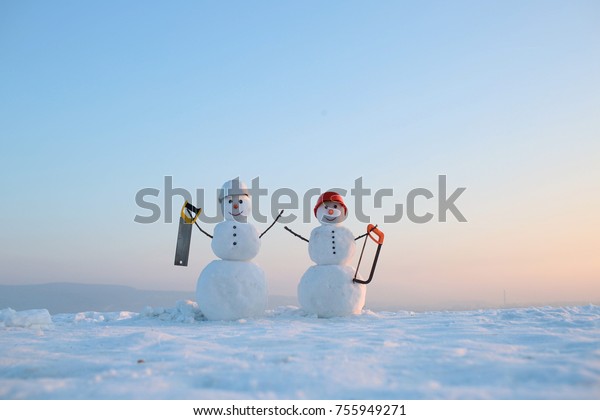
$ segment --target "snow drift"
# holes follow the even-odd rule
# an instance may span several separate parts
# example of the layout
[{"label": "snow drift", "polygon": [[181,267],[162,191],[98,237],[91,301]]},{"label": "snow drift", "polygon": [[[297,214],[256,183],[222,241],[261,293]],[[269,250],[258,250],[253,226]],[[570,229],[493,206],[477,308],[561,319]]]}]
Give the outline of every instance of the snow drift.
[{"label": "snow drift", "polygon": [[0,327],[0,398],[6,399],[600,399],[600,306],[554,307],[454,312],[363,312],[358,315],[325,319],[314,316],[294,307],[281,307],[268,312],[265,318],[233,321],[205,321],[195,302],[179,302],[174,308],[148,308],[140,313],[126,312],[103,313],[89,312],[52,315],[52,329],[37,329],[35,325],[48,325],[49,319],[44,312],[17,315],[15,324],[13,312],[4,310]]}]

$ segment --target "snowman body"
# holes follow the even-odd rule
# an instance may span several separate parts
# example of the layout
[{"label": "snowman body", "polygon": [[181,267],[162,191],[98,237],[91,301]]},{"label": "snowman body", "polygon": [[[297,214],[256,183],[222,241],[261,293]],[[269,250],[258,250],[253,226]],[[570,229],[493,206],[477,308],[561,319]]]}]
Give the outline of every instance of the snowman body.
[{"label": "snowman body", "polygon": [[226,220],[216,225],[211,243],[211,247],[216,256],[224,260],[237,261],[248,261],[256,257],[260,249],[260,243],[259,234],[255,226],[248,223],[241,223],[234,220]]},{"label": "snowman body", "polygon": [[265,276],[263,271],[258,265],[251,261],[258,253],[260,249],[260,239],[257,229],[246,221],[250,213],[251,204],[249,196],[243,194],[223,196],[223,205],[225,220],[216,226],[211,244],[212,250],[219,259],[211,262],[201,272],[197,282],[196,293],[196,298],[199,308],[208,320],[233,320],[251,317],[258,317],[263,315],[267,305],[268,290]]},{"label": "snowman body", "polygon": [[327,224],[314,228],[311,232],[308,248],[310,257],[312,261],[319,265],[346,265],[353,257],[355,250],[355,243],[353,234],[350,230],[338,224]]},{"label": "snowman body", "polygon": [[[324,318],[359,314],[364,306],[366,295],[366,287],[362,284],[354,283],[355,269],[350,264],[355,252],[355,243],[354,236],[351,231],[340,224],[346,217],[339,212],[330,213],[331,205],[323,204],[314,211],[322,225],[312,230],[309,241],[309,255],[314,264],[304,273],[298,285],[298,300],[303,310]],[[321,216],[324,212],[331,215],[338,214],[337,218],[330,220]]]}]

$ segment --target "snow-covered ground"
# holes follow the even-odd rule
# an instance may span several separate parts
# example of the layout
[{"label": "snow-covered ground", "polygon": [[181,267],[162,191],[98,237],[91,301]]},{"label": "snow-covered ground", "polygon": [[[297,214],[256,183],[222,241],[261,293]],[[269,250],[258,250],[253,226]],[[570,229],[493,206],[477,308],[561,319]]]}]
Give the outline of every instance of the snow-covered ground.
[{"label": "snow-covered ground", "polygon": [[18,312],[6,309],[0,312],[0,399],[600,399],[600,306],[530,308],[457,312],[364,312],[360,315],[327,319],[312,317],[293,307],[281,307],[268,313],[265,318],[226,322],[204,321],[193,302],[180,302],[172,309],[153,308],[139,314],[130,312],[110,313],[87,312],[51,316],[44,310]]}]

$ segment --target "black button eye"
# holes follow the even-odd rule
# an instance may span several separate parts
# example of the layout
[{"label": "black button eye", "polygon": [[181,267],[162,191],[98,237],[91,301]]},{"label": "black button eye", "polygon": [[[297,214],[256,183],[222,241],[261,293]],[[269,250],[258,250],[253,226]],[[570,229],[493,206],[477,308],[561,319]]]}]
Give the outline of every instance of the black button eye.
[{"label": "black button eye", "polygon": [[337,205],[334,205],[334,208],[337,208]]},{"label": "black button eye", "polygon": [[233,242],[233,245],[237,245],[237,242]]},{"label": "black button eye", "polygon": [[232,202],[231,198],[228,202],[231,204]]},{"label": "black button eye", "polygon": [[240,198],[239,203],[242,204],[243,202],[242,198],[241,200]]}]

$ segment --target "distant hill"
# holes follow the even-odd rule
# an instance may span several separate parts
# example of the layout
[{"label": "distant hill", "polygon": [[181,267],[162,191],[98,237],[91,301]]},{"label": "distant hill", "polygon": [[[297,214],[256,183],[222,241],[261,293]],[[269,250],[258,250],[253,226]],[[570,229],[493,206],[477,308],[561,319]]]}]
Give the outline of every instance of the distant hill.
[{"label": "distant hill", "polygon": [[158,291],[142,290],[127,286],[69,283],[48,283],[35,285],[0,285],[0,308],[10,307],[15,310],[22,310],[46,308],[51,314],[90,311],[108,312],[115,311],[131,311],[138,312],[147,306],[173,307],[176,301],[188,299],[195,300],[193,292],[165,291]]},{"label": "distant hill", "polygon": [[[142,290],[127,286],[71,283],[47,283],[34,285],[0,285],[0,309],[9,307],[15,310],[46,309],[52,314],[63,313],[72,313],[90,311],[106,312],[123,311],[139,312],[147,306],[173,308],[178,300],[195,300],[195,291],[162,291]],[[295,298],[283,296],[269,296],[269,307],[274,307],[282,305],[297,305]]]},{"label": "distant hill", "polygon": [[[18,311],[32,309],[47,309],[51,314],[84,312],[89,311],[105,312],[124,311],[141,312],[146,306],[172,308],[178,300],[196,300],[194,291],[158,291],[137,289],[129,286],[70,283],[47,283],[34,285],[0,285],[0,309],[11,308]],[[494,305],[483,302],[439,302],[428,305],[406,304],[387,304],[367,299],[367,308],[374,311],[388,310],[386,311],[410,310],[419,312],[441,310],[469,310],[489,308],[501,308],[501,305]],[[280,306],[299,305],[296,297],[291,296],[271,295],[268,302],[269,309]],[[592,300],[586,302],[547,302],[542,305],[555,306],[575,306],[591,304],[600,305],[600,301]],[[539,302],[509,304],[514,308],[518,307],[541,306]]]}]

